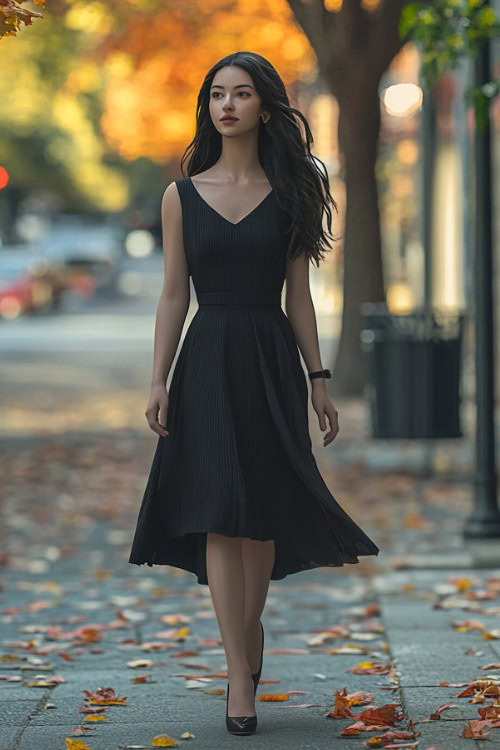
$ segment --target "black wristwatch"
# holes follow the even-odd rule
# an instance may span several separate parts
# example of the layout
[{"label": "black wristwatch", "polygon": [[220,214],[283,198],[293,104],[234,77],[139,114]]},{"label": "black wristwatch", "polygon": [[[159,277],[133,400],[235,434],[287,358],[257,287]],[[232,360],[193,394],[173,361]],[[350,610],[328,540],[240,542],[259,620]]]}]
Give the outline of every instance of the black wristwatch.
[{"label": "black wristwatch", "polygon": [[323,370],[317,371],[309,373],[308,373],[310,380],[321,377],[326,378],[328,379],[332,377],[331,371],[329,369],[325,369]]}]

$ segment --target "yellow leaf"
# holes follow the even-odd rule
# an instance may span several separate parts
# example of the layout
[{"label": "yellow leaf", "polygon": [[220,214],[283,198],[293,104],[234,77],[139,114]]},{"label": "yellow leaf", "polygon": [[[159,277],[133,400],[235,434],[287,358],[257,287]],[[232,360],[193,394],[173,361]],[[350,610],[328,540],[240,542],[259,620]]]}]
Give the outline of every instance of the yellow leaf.
[{"label": "yellow leaf", "polygon": [[167,735],[159,735],[154,737],[152,743],[152,747],[171,747],[178,746],[178,743],[172,738]]},{"label": "yellow leaf", "polygon": [[85,742],[77,741],[67,737],[65,738],[66,746],[67,750],[92,750]]},{"label": "yellow leaf", "polygon": [[85,720],[88,721],[106,721],[108,717],[104,715],[100,715],[90,714],[85,716]]}]

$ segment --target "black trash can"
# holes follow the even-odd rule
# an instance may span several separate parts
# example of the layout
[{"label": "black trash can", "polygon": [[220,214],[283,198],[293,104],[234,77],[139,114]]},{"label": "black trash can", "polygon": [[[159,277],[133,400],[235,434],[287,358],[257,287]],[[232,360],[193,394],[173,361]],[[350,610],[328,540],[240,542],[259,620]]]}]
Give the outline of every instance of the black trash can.
[{"label": "black trash can", "polygon": [[390,314],[385,303],[364,303],[361,307],[362,321],[361,342],[365,365],[365,391],[371,411],[373,437],[410,439],[423,438],[455,438],[463,436],[460,423],[460,410],[463,332],[465,315],[462,311],[447,313],[425,309],[406,314]]}]

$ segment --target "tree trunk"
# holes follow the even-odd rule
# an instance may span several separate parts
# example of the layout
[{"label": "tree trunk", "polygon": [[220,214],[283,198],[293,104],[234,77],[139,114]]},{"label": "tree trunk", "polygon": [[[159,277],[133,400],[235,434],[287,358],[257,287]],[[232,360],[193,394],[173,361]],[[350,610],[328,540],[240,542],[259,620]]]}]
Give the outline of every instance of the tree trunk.
[{"label": "tree trunk", "polygon": [[380,106],[377,82],[366,78],[362,86],[350,86],[345,95],[349,101],[339,100],[339,146],[344,158],[346,192],[347,198],[343,244],[344,272],[343,323],[333,373],[336,394],[357,395],[363,392],[364,370],[360,343],[361,317],[360,304],[366,301],[385,301],[379,215],[378,196],[375,172],[380,121]]},{"label": "tree trunk", "polygon": [[407,40],[400,35],[401,10],[410,0],[384,0],[367,11],[359,0],[345,0],[335,11],[327,9],[323,0],[287,0],[316,54],[319,70],[339,104],[339,147],[344,159],[347,202],[344,237],[344,290],[342,330],[334,369],[334,386],[339,394],[358,395],[363,392],[364,370],[360,342],[361,320],[361,302],[385,301],[377,189],[375,171],[380,120],[380,103],[378,89],[382,75]]}]

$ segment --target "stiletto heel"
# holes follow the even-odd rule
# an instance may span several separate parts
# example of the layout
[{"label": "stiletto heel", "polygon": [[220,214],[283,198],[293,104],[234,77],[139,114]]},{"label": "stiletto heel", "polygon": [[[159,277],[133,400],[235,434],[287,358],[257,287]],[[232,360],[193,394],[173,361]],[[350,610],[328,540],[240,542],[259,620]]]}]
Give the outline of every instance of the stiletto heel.
[{"label": "stiletto heel", "polygon": [[264,630],[261,620],[260,622],[262,634],[261,651],[260,667],[256,673],[252,674],[252,678],[254,682],[254,696],[256,693],[257,687],[259,683],[262,669],[263,659],[264,637]]},{"label": "stiletto heel", "polygon": [[229,688],[229,681],[227,684],[226,709],[226,725],[227,729],[230,734],[245,735],[249,735],[255,733],[257,725],[257,715],[249,716],[238,716],[228,717],[228,710]]}]

